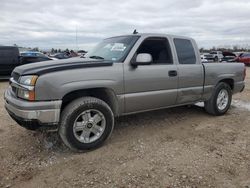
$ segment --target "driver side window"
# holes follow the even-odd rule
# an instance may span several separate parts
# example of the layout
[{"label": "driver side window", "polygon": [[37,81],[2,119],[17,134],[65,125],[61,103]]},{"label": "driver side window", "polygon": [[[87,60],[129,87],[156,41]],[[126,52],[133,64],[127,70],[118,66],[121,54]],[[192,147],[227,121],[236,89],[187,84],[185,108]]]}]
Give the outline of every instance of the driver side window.
[{"label": "driver side window", "polygon": [[151,54],[153,60],[152,64],[173,64],[171,51],[170,46],[167,39],[165,38],[154,37],[150,37],[143,41],[142,43],[138,49],[136,54],[142,53],[146,53]]}]

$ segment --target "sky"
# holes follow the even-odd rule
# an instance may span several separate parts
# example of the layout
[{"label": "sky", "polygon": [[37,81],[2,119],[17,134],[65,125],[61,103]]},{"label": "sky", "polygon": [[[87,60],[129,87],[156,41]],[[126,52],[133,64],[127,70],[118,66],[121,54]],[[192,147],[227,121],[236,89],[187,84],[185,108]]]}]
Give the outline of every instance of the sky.
[{"label": "sky", "polygon": [[140,33],[161,33],[181,35],[192,37],[196,40],[199,46],[205,48],[235,45],[250,46],[250,0],[133,0],[60,0],[41,0],[37,1],[33,0],[1,0],[0,13],[0,45],[11,45],[15,44],[26,47],[38,47],[41,49],[59,48],[82,49],[89,50],[98,42],[107,37],[132,33],[135,28]]}]

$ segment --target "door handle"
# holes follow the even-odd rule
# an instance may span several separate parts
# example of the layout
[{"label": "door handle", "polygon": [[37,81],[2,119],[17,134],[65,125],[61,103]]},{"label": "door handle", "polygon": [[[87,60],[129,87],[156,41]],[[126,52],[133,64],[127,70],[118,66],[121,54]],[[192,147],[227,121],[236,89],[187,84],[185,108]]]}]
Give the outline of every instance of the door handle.
[{"label": "door handle", "polygon": [[168,73],[168,74],[170,77],[174,77],[177,76],[177,71],[175,70],[170,70]]}]

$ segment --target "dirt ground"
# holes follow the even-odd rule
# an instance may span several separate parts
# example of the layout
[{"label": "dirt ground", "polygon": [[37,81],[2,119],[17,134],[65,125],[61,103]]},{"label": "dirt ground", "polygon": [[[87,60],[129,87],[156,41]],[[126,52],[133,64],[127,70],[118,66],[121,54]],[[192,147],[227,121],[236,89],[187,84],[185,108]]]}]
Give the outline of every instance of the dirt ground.
[{"label": "dirt ground", "polygon": [[[3,97],[0,100],[0,187],[127,187],[237,187],[250,188],[250,69],[248,67],[245,92],[234,95],[232,107],[226,115],[219,117],[209,116],[200,106],[181,107],[129,116],[117,120],[115,129],[110,139],[99,149],[84,153],[72,153],[61,143],[55,133],[33,132],[20,127],[8,116],[4,108]],[[0,82],[0,95],[2,96],[9,82]]]}]

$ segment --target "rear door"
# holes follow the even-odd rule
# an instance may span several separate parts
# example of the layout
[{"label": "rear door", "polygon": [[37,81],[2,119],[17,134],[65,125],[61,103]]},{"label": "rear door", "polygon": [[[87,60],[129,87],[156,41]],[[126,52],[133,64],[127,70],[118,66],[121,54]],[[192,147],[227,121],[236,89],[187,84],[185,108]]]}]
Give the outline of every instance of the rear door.
[{"label": "rear door", "polygon": [[152,64],[148,65],[141,65],[136,67],[132,67],[129,63],[125,68],[124,72],[125,86],[125,113],[130,113],[147,110],[156,109],[168,106],[174,105],[176,101],[178,76],[177,75],[177,66],[173,62],[172,54],[170,46],[167,38],[161,37],[149,37],[144,40],[139,47],[134,55],[135,58],[138,53],[148,53],[152,55],[153,59]]},{"label": "rear door", "polygon": [[180,38],[174,38],[174,45],[176,50],[176,54],[177,58],[176,59],[178,63],[177,68],[178,66],[178,77],[179,75],[178,85],[177,104],[182,104],[194,102],[200,100],[201,97],[203,92],[203,75],[204,75],[203,71],[203,67],[200,61],[198,50],[198,49],[194,41],[188,39]]}]

